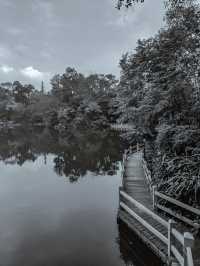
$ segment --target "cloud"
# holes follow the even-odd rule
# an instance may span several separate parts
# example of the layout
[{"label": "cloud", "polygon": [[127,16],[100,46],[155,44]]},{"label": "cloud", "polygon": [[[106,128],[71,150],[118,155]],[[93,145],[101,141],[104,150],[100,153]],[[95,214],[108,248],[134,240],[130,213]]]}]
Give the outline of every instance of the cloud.
[{"label": "cloud", "polygon": [[6,29],[7,33],[12,34],[10,35],[16,36],[21,35],[23,32],[23,30],[19,28],[15,27],[11,27]]},{"label": "cloud", "polygon": [[2,65],[0,68],[0,70],[6,74],[7,74],[14,71],[14,68],[6,65]]},{"label": "cloud", "polygon": [[41,51],[40,55],[42,55],[40,56],[46,59],[51,59],[52,58],[52,54],[50,52],[46,51]]},{"label": "cloud", "polygon": [[53,4],[52,2],[48,2],[45,0],[36,0],[32,2],[32,8],[34,12],[36,12],[37,16],[39,14],[41,14],[43,19],[47,22],[54,20],[55,18]]},{"label": "cloud", "polygon": [[0,58],[5,58],[9,57],[11,53],[10,54],[10,50],[6,47],[0,44]]},{"label": "cloud", "polygon": [[3,7],[10,8],[14,8],[15,7],[15,3],[11,2],[13,1],[8,0],[4,1],[6,0],[0,0],[0,5]]},{"label": "cloud", "polygon": [[39,80],[44,79],[50,74],[48,73],[42,72],[38,70],[31,66],[24,68],[20,70],[20,71],[22,75],[31,79],[35,79]]}]

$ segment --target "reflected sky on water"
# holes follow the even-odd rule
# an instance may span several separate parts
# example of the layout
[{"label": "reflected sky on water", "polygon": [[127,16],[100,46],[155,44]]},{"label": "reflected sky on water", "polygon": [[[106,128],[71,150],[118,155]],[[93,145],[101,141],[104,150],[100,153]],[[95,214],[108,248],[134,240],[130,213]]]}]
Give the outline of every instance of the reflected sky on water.
[{"label": "reflected sky on water", "polygon": [[61,138],[48,132],[20,131],[15,133],[0,134],[0,154],[1,158],[0,167],[0,257],[2,266],[77,266],[82,265],[101,266],[105,265],[112,266],[133,265],[138,266],[146,264],[136,260],[122,240],[123,230],[119,230],[117,222],[118,198],[118,189],[121,183],[121,160],[123,149],[121,140],[115,133],[107,132],[94,132],[84,135],[73,136]]}]

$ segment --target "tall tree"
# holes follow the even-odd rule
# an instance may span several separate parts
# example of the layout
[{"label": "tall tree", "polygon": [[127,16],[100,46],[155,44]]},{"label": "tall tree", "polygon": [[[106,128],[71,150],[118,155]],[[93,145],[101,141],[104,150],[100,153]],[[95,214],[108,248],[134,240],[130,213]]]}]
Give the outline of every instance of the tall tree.
[{"label": "tall tree", "polygon": [[30,100],[31,93],[33,92],[35,88],[30,84],[26,85],[23,86],[19,81],[15,81],[13,84],[13,92],[15,99],[15,101],[21,103],[25,105],[29,104]]}]

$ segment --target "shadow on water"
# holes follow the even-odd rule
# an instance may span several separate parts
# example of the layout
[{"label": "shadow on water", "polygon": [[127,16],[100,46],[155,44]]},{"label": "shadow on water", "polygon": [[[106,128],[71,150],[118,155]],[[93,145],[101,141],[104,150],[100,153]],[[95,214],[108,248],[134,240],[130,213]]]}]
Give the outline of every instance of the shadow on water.
[{"label": "shadow on water", "polygon": [[125,265],[134,266],[146,266],[144,265],[153,266],[162,266],[163,264],[158,257],[155,256],[151,251],[138,237],[133,231],[129,229],[129,228],[123,221],[119,220],[118,221],[118,227],[119,235],[118,242],[121,255],[122,258],[125,263]]}]

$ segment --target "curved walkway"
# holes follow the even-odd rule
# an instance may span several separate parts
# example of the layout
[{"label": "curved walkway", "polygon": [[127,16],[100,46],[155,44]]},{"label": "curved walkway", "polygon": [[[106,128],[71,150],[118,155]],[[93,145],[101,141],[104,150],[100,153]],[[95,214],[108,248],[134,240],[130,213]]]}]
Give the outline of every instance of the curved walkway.
[{"label": "curved walkway", "polygon": [[[169,249],[167,248],[166,241],[169,237],[168,225],[168,221],[163,220],[153,209],[153,202],[151,194],[145,176],[142,163],[143,152],[136,152],[130,155],[129,155],[124,164],[124,170],[122,186],[120,189],[120,201],[121,203],[121,196],[123,196],[122,204],[120,203],[119,214],[118,212],[118,217],[130,227],[153,251],[157,255],[166,263],[173,262],[172,265],[179,265],[173,261],[173,256],[170,255],[170,262],[169,259]],[[179,243],[177,243],[176,247],[180,254],[183,250],[183,246]],[[151,230],[145,229],[148,228],[141,224],[143,223],[147,223]],[[155,236],[162,233],[161,239]],[[179,239],[183,237],[176,231]],[[152,233],[154,229],[157,231],[155,234]],[[133,211],[134,215],[130,215],[131,211]],[[172,243],[173,242],[176,241],[175,239],[172,239]],[[182,260],[179,256],[181,263],[182,265]],[[133,199],[131,203],[130,197]],[[195,265],[199,265],[197,262]],[[142,221],[141,223],[140,218]]]},{"label": "curved walkway", "polygon": [[[149,209],[153,211],[153,207],[152,198],[145,178],[144,171],[142,165],[142,152],[138,152],[130,155],[126,162],[124,175],[123,180],[123,185],[121,189],[140,203]],[[133,229],[138,236],[152,249],[154,253],[156,253],[164,262],[166,259],[167,253],[165,245],[159,240],[155,237],[147,230],[136,220],[131,217],[124,211],[121,208],[119,211],[119,216],[129,227]],[[158,223],[152,218],[140,209],[134,206],[127,202],[126,203],[132,210],[145,220],[156,229],[160,231],[167,236],[167,230],[163,226]]]}]

